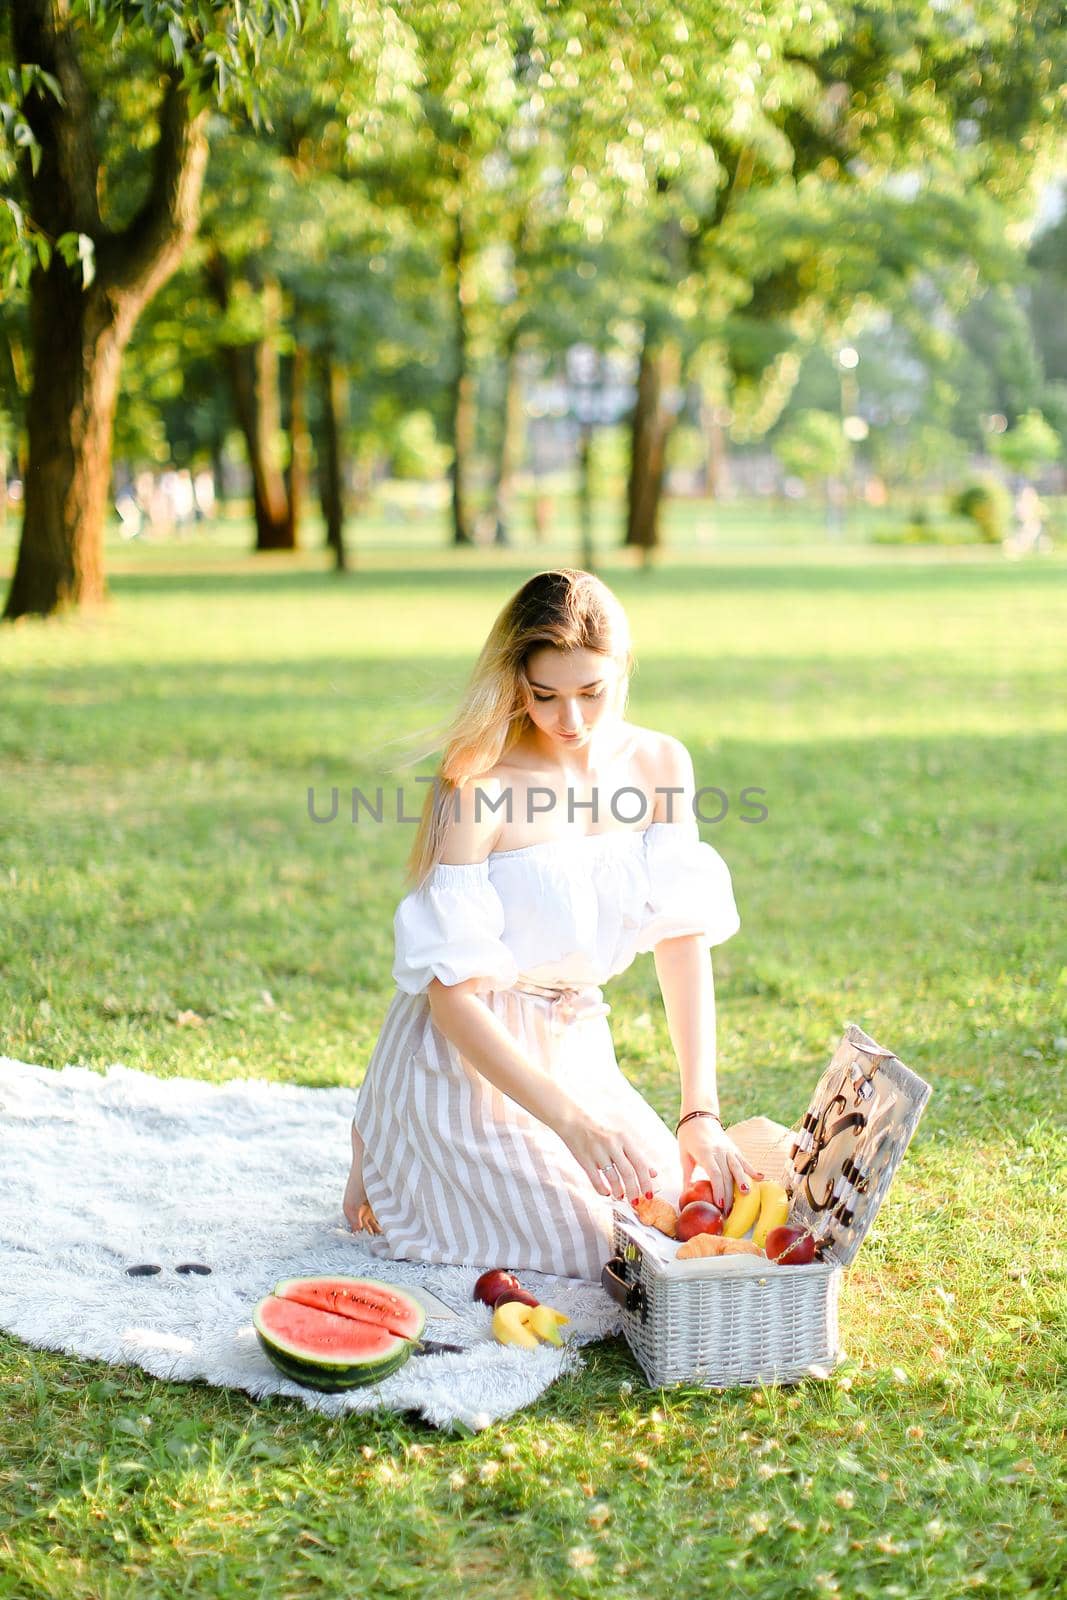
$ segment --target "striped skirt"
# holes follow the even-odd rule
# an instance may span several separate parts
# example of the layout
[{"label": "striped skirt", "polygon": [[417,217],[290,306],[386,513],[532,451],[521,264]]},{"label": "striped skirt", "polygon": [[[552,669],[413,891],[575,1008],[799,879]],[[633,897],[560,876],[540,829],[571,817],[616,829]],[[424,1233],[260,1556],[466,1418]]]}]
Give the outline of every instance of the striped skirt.
[{"label": "striped skirt", "polygon": [[[612,1250],[612,1201],[599,1194],[559,1136],[500,1091],[465,1060],[432,1020],[427,995],[397,991],[389,1008],[357,1099],[355,1125],[364,1143],[363,1178],[369,1202],[383,1232],[369,1246],[380,1257],[539,1271],[595,1281]],[[594,1116],[612,1110],[625,1116],[657,1174],[656,1193],[675,1201],[682,1182],[676,1138],[619,1069],[598,990],[559,995],[527,986],[479,995],[513,1036],[530,1061],[564,1085],[568,1094]]]}]

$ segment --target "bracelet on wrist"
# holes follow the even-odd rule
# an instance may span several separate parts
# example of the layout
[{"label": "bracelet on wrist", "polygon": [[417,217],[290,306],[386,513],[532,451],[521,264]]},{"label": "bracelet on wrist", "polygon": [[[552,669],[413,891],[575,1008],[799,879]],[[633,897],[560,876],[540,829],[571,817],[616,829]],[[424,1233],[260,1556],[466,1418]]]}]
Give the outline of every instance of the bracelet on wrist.
[{"label": "bracelet on wrist", "polygon": [[725,1127],[718,1112],[708,1110],[698,1109],[687,1113],[679,1119],[675,1129],[675,1134],[677,1134],[683,1124],[694,1118],[701,1117],[711,1117],[719,1123],[720,1127]]}]

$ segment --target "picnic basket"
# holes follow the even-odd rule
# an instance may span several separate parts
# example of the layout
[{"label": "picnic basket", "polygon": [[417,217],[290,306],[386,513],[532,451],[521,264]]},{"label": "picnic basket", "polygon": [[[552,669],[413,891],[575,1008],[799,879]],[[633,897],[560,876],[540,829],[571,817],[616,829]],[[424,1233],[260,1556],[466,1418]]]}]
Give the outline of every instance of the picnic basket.
[{"label": "picnic basket", "polygon": [[930,1086],[855,1024],[849,1023],[803,1117],[791,1130],[759,1116],[728,1130],[753,1164],[786,1187],[790,1197],[789,1222],[813,1231],[819,1256],[810,1265],[785,1267],[753,1256],[738,1255],[675,1261],[676,1242],[644,1224],[622,1203],[614,1208],[613,1255],[602,1271],[602,1285],[622,1308],[623,1330],[634,1357],[653,1387],[682,1382],[708,1387],[794,1382],[808,1375],[826,1376],[842,1358],[838,1329],[838,1301],[844,1269],[852,1262],[878,1211],[930,1095]]}]

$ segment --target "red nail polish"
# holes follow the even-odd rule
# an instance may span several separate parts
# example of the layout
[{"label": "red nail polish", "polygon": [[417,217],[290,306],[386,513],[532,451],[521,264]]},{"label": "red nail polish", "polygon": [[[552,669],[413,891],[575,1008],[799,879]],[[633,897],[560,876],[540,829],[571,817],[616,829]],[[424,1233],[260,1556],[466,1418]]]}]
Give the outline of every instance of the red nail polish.
[{"label": "red nail polish", "polygon": [[645,1191],[645,1197],[650,1199],[653,1198],[653,1191]]}]

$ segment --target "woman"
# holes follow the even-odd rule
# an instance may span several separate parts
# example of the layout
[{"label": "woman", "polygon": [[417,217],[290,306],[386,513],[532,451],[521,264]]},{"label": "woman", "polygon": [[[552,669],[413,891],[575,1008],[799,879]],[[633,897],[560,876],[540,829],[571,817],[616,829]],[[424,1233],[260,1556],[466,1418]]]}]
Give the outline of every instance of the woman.
[{"label": "woman", "polygon": [[[627,619],[612,591],[588,572],[565,569],[540,573],[523,585],[499,615],[481,652],[425,806],[409,864],[414,886],[395,912],[394,995],[358,1097],[344,1210],[353,1230],[378,1235],[372,1250],[413,1259],[530,1269],[595,1280],[611,1251],[613,1202],[658,1193],[673,1202],[699,1166],[724,1207],[756,1174],[719,1121],[715,1073],[715,1007],[708,950],[739,927],[726,863],[696,832],[693,763],[678,740],[624,721],[632,659]],[[681,1123],[676,1138],[618,1068],[600,985],[652,950],[681,1078]]]}]

